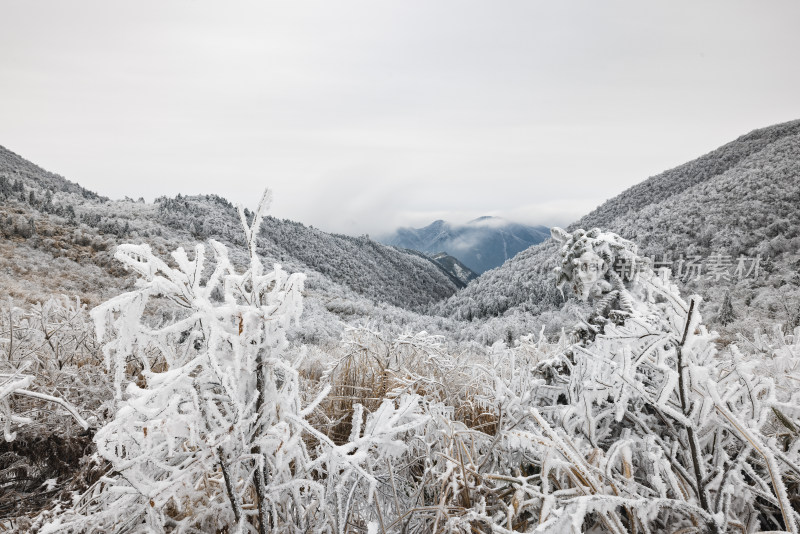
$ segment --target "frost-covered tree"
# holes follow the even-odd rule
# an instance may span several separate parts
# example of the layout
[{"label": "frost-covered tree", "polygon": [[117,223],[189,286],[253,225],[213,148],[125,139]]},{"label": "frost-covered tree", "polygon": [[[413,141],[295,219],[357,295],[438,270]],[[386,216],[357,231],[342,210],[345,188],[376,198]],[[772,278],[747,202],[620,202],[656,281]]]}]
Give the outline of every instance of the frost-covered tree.
[{"label": "frost-covered tree", "polygon": [[730,293],[726,293],[722,303],[717,317],[717,321],[724,326],[733,322],[736,318],[736,314],[733,307],[731,299]]}]

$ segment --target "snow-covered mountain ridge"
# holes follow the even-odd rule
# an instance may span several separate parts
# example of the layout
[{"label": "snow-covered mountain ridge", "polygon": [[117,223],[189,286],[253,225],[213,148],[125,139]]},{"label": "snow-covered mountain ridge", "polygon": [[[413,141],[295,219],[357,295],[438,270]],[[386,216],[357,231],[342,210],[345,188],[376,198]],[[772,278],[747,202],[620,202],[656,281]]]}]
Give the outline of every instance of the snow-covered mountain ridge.
[{"label": "snow-covered mountain ridge", "polygon": [[[572,225],[568,229],[601,227],[636,242],[645,256],[660,260],[666,256],[674,260],[700,257],[706,267],[699,279],[681,280],[683,292],[697,292],[703,296],[706,317],[713,321],[726,294],[730,294],[739,319],[766,323],[780,321],[790,326],[800,324],[800,208],[800,121],[793,121],[753,131],[690,162],[652,177],[612,198]],[[563,301],[551,282],[558,246],[551,239],[522,252],[501,267],[485,273],[464,290],[434,307],[439,314],[459,318],[477,318],[519,314],[535,314],[559,308]],[[732,275],[739,257],[747,258],[749,267],[758,257],[761,265],[760,276],[743,279],[709,279],[708,266],[714,257],[730,258]]]},{"label": "snow-covered mountain ridge", "polygon": [[[0,147],[0,244],[3,253],[0,280],[13,297],[30,301],[41,300],[54,293],[78,294],[92,304],[128,286],[127,274],[111,256],[116,245],[125,242],[147,242],[156,250],[168,251],[179,245],[190,247],[195,242],[213,238],[233,246],[234,255],[243,250],[235,209],[227,200],[215,195],[157,199],[153,204],[133,200],[113,201],[99,196],[57,175],[44,170],[7,149]],[[338,286],[375,301],[411,309],[416,309],[452,295],[459,286],[440,266],[429,259],[378,243],[367,238],[329,234],[293,221],[266,217],[258,247],[266,263],[280,262],[290,269],[308,273],[310,289]]]}]

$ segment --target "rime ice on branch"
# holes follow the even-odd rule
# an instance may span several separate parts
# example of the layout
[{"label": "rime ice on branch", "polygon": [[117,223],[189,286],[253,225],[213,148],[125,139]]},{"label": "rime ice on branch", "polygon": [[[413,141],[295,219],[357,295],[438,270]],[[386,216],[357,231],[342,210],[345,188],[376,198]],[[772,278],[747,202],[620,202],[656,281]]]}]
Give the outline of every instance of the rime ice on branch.
[{"label": "rime ice on branch", "polygon": [[[348,443],[337,447],[305,420],[327,393],[326,388],[310,406],[303,407],[298,367],[305,351],[290,362],[286,329],[301,316],[304,274],[286,274],[279,265],[266,272],[256,252],[256,239],[271,196],[266,191],[251,222],[239,209],[250,261],[246,271],[238,273],[222,244],[209,240],[213,261],[207,263],[205,246],[197,245],[191,259],[181,247],[171,255],[175,268],[154,255],[148,245],[121,245],[115,257],[140,276],[135,290],[112,299],[92,311],[99,337],[107,341],[103,348],[107,364],[115,373],[117,410],[114,419],[94,436],[99,454],[111,464],[114,474],[102,479],[41,532],[101,530],[111,532],[131,528],[151,532],[333,532],[341,520],[331,503],[365,485],[372,494],[376,480],[362,465],[370,458],[384,463],[389,443],[395,452],[405,450],[395,437],[425,422],[418,414],[419,400],[413,395],[383,402],[374,414],[354,413],[356,432]],[[314,450],[307,445],[308,436],[318,444]],[[153,327],[153,317],[161,315],[162,323]]]},{"label": "rime ice on branch", "polygon": [[[114,256],[140,276],[136,290],[119,296],[93,310],[99,338],[108,340],[103,349],[108,367],[114,370],[118,407],[115,419],[99,431],[95,439],[99,452],[122,476],[113,482],[120,501],[113,504],[152,527],[177,521],[192,525],[245,525],[247,494],[254,485],[262,518],[273,499],[283,505],[314,489],[315,483],[292,474],[290,466],[308,464],[308,454],[300,438],[301,428],[291,417],[301,412],[296,368],[282,354],[287,345],[285,330],[301,314],[304,274],[286,274],[278,264],[266,273],[256,253],[255,239],[271,195],[265,193],[251,222],[240,212],[250,258],[249,267],[239,275],[222,244],[209,240],[213,262],[207,262],[205,246],[197,245],[191,260],[182,248],[172,253],[175,268],[153,255],[148,245],[121,245]],[[171,316],[156,328],[149,326],[148,305],[164,306],[164,300],[172,304]],[[290,483],[295,491],[279,495],[268,488]],[[208,501],[202,496],[220,492],[227,498]],[[168,508],[193,510],[191,514],[169,513]]]},{"label": "rime ice on branch", "polygon": [[607,295],[617,289],[619,276],[614,272],[613,267],[616,262],[621,260],[634,265],[639,261],[636,245],[612,233],[602,232],[598,227],[588,231],[578,230],[571,234],[558,227],[552,227],[551,236],[562,244],[561,254],[562,258],[561,266],[556,268],[558,288],[568,284],[578,297],[585,301],[591,298],[597,299]]},{"label": "rime ice on branch", "polygon": [[[543,402],[556,395],[567,401],[563,409],[548,410],[548,417],[537,416],[538,425],[566,461],[585,469],[583,495],[550,504],[552,517],[536,531],[558,532],[569,522],[579,527],[575,514],[582,518],[590,511],[599,514],[608,531],[621,531],[626,523],[657,530],[703,525],[700,531],[725,532],[729,529],[750,532],[769,523],[773,530],[796,532],[798,515],[788,497],[787,486],[798,487],[798,439],[780,445],[774,438],[776,425],[794,426],[785,412],[800,414],[800,399],[780,373],[755,372],[754,362],[732,344],[721,355],[714,341],[717,335],[705,329],[698,311],[700,297],[692,296],[687,304],[673,282],[645,267],[626,285],[611,268],[616,258],[637,262],[634,244],[598,229],[569,233],[555,228],[552,235],[563,243],[557,283],[570,285],[580,299],[593,299],[595,312],[588,322],[599,328],[565,351],[561,357],[541,363],[539,371],[546,379]],[[574,485],[569,476],[560,481],[561,487]],[[556,426],[564,430],[560,436],[553,430]]]},{"label": "rime ice on branch", "polygon": [[[514,346],[471,347],[464,353],[429,335],[401,336],[393,344],[361,329],[343,340],[344,360],[320,380],[338,394],[351,388],[342,409],[319,413],[323,395],[301,407],[297,361],[289,362],[284,329],[299,313],[299,280],[276,269],[264,275],[256,257],[244,274],[236,274],[223,248],[212,243],[216,267],[203,269],[204,248],[198,247],[192,260],[177,250],[174,269],[152,256],[147,247],[123,247],[118,255],[142,275],[138,289],[109,302],[94,313],[107,338],[106,356],[118,375],[118,413],[97,435],[97,448],[115,469],[39,532],[71,531],[344,533],[348,532],[471,533],[685,532],[797,532],[797,489],[800,485],[800,398],[795,370],[800,369],[800,329],[792,339],[777,330],[772,338],[758,334],[749,353],[733,345],[719,348],[698,314],[700,298],[683,299],[675,284],[646,267],[625,282],[610,269],[616,259],[638,262],[633,245],[610,233],[554,230],[563,243],[559,281],[594,303],[590,334],[573,343],[524,337]],[[143,310],[157,295],[173,305],[164,325],[147,326]],[[356,373],[369,361],[381,388],[370,388]],[[248,246],[254,257],[255,225],[244,223]],[[347,428],[333,440],[323,429]]]}]

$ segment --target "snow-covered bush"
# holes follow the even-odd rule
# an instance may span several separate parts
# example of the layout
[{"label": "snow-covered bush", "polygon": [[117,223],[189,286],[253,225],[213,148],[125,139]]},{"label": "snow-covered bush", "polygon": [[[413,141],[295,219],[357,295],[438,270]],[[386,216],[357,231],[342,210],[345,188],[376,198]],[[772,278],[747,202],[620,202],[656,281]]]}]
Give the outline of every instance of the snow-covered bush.
[{"label": "snow-covered bush", "polygon": [[[77,299],[54,297],[42,303],[31,304],[17,303],[8,298],[0,302],[0,424],[3,428],[0,446],[0,517],[20,516],[39,509],[56,495],[71,488],[85,487],[79,473],[81,465],[85,463],[84,450],[91,442],[90,424],[103,419],[102,411],[110,393],[88,311]],[[7,526],[0,523],[0,530]]]},{"label": "snow-covered bush", "polygon": [[[758,334],[747,356],[733,344],[720,353],[713,334],[701,324],[698,297],[685,301],[667,275],[654,273],[645,265],[631,281],[623,281],[611,268],[620,256],[637,263],[636,247],[614,235],[595,230],[563,235],[561,280],[574,282],[578,293],[593,302],[593,312],[579,323],[574,336],[564,336],[554,343],[528,336],[511,348],[499,343],[483,353],[474,346],[469,359],[433,380],[435,372],[422,366],[409,373],[408,386],[432,385],[424,406],[431,416],[424,429],[409,437],[409,449],[376,477],[384,482],[380,511],[386,532],[718,532],[797,531],[800,396],[794,383],[799,365],[796,337],[786,337],[778,330],[771,338]],[[482,407],[490,426],[457,417],[464,398],[438,396],[437,391],[456,390],[467,382],[472,385],[469,401]],[[436,359],[440,370],[448,370],[457,358],[445,351]],[[602,262],[593,276],[584,276],[583,264],[598,259]]]},{"label": "snow-covered bush", "polygon": [[[722,346],[701,322],[698,296],[685,301],[666,272],[654,273],[638,255],[634,244],[608,232],[553,230],[562,245],[557,280],[587,303],[564,307],[580,321],[554,341],[541,332],[488,346],[420,332],[398,333],[380,325],[346,326],[338,347],[307,349],[287,341],[290,323],[299,341],[303,276],[263,268],[253,245],[267,197],[250,222],[240,213],[251,260],[240,274],[220,243],[209,241],[214,261],[207,264],[204,246],[197,246],[192,258],[179,248],[170,265],[154,256],[146,245],[120,247],[116,256],[140,275],[137,288],[93,310],[107,361],[116,378],[116,412],[95,438],[99,455],[110,464],[109,473],[75,501],[40,517],[44,531],[396,533],[747,532],[770,531],[797,532],[800,480],[800,329],[789,336],[781,329]],[[614,271],[621,259],[632,268],[625,280]]]},{"label": "snow-covered bush", "polygon": [[418,413],[418,399],[412,395],[380,403],[376,412],[366,416],[360,408],[354,408],[352,439],[337,445],[305,421],[326,393],[304,408],[298,367],[304,351],[290,361],[285,330],[302,312],[303,274],[286,274],[279,265],[267,272],[256,254],[256,237],[271,196],[266,192],[251,222],[239,209],[251,263],[239,274],[221,243],[209,241],[213,262],[207,263],[205,246],[197,245],[191,260],[182,248],[172,253],[173,266],[155,256],[147,245],[121,245],[115,257],[139,275],[136,290],[117,296],[92,311],[108,367],[114,371],[117,408],[114,419],[96,433],[97,450],[113,469],[66,510],[53,512],[43,532],[92,530],[148,532],[245,531],[272,532],[344,532],[352,504],[345,498],[364,485],[368,494],[374,492],[374,478],[363,466],[369,454],[382,461],[389,452],[405,449],[394,437],[424,422]]},{"label": "snow-covered bush", "polygon": [[[603,270],[596,279],[576,284],[579,295],[595,298],[595,313],[582,326],[592,334],[551,360],[538,363],[536,374],[544,381],[535,386],[534,401],[526,408],[532,440],[540,441],[539,485],[531,494],[531,511],[538,515],[541,531],[561,532],[593,526],[612,532],[693,529],[711,532],[769,530],[797,531],[797,510],[792,507],[786,488],[797,484],[800,442],[795,437],[790,444],[778,444],[773,431],[776,418],[795,419],[800,412],[799,393],[776,387],[775,379],[758,371],[755,359],[745,359],[734,345],[727,354],[718,354],[713,335],[701,323],[696,296],[687,303],[666,275],[658,275],[645,267],[627,284],[611,269]],[[612,252],[602,259],[613,266],[616,250],[627,256],[636,251],[614,235],[595,231],[553,232],[563,238],[561,279],[572,281],[588,250]]]},{"label": "snow-covered bush", "polygon": [[[16,436],[13,424],[42,427],[64,427],[64,418],[51,415],[47,406],[57,405],[85,430],[89,425],[69,399],[83,400],[97,392],[86,382],[87,376],[76,372],[77,366],[95,363],[96,351],[92,329],[84,306],[65,297],[50,299],[43,303],[38,303],[25,309],[15,306],[10,299],[0,304],[0,421],[3,425],[5,441],[13,441]],[[80,402],[83,407],[97,409],[88,402]]]}]

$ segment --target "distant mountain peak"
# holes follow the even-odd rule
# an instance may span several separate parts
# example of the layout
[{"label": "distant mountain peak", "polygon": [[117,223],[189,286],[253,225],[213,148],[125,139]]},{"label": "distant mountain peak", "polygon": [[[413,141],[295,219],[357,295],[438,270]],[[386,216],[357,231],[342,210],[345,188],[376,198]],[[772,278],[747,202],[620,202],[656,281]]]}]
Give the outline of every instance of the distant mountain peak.
[{"label": "distant mountain peak", "polygon": [[382,241],[386,244],[419,251],[428,254],[435,254],[445,250],[469,269],[479,274],[500,265],[521,251],[549,237],[549,229],[543,226],[528,226],[511,222],[496,216],[481,216],[462,225],[456,225],[442,220],[438,220],[423,228],[402,228]]}]

